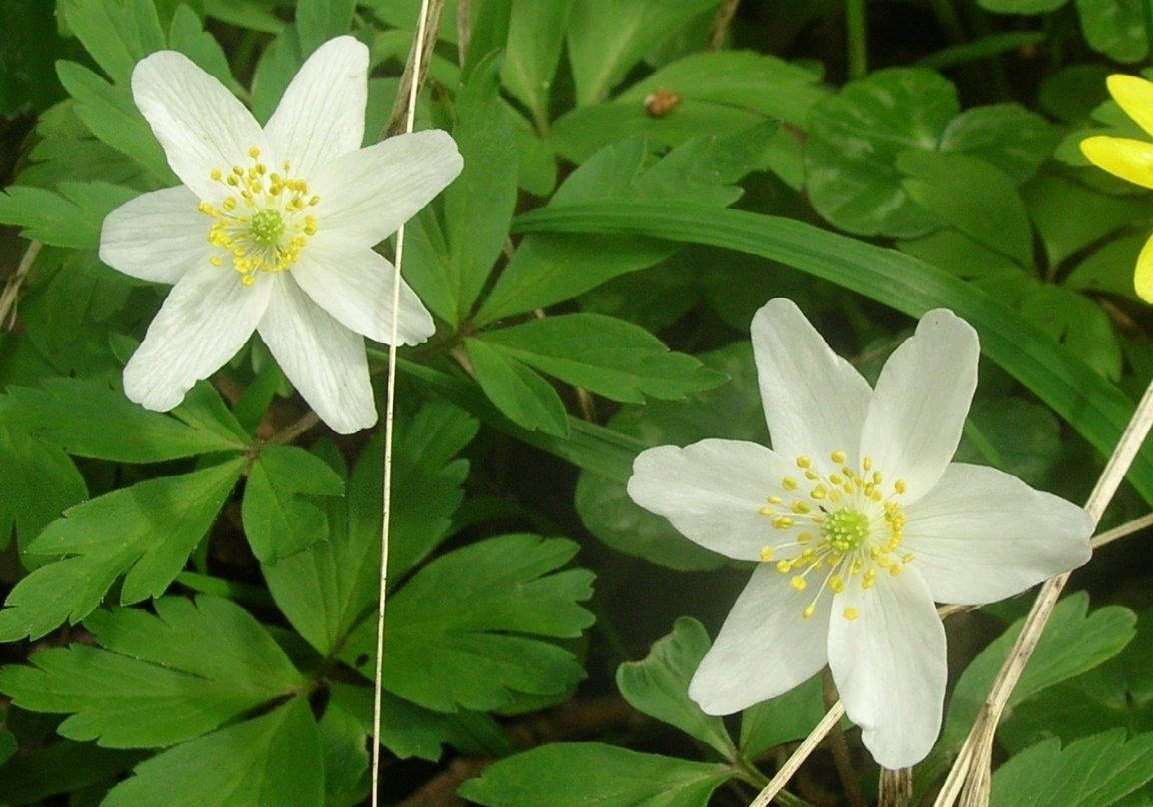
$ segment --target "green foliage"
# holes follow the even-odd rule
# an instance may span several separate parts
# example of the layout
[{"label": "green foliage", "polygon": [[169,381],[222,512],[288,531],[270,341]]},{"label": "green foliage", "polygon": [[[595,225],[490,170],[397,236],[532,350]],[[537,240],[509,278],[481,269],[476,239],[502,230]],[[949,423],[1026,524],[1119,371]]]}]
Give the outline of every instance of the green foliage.
[{"label": "green foliage", "polygon": [[[121,372],[169,290],[116,273],[98,260],[103,217],[129,199],[179,182],[133,98],[131,76],[140,59],[163,48],[182,52],[266,121],[304,60],[328,39],[349,34],[370,46],[366,146],[386,127],[421,5],[405,0],[9,0],[0,4],[0,44],[0,225],[0,638],[1,642],[0,804],[356,806],[368,800],[372,742],[383,751],[382,803],[408,803],[472,770],[462,797],[495,807],[747,805],[787,746],[804,738],[824,713],[821,675],[730,720],[704,714],[687,694],[710,637],[747,575],[630,501],[625,485],[643,448],[720,437],[769,443],[748,336],[750,316],[770,297],[793,297],[823,335],[869,378],[924,311],[946,306],[975,326],[987,361],[957,456],[1083,501],[1153,371],[1153,325],[1131,282],[1153,215],[1149,193],[1090,167],[1078,146],[1090,134],[1150,140],[1106,93],[1106,76],[1134,70],[1150,52],[1144,0],[908,0],[902,3],[742,3],[713,0],[446,0],[414,126],[451,132],[463,156],[464,174],[405,227],[402,271],[436,319],[436,335],[400,352],[392,451],[381,726],[375,727],[373,693],[382,530],[386,352],[368,348],[381,424],[371,434],[337,435],[316,424],[259,337],[166,413],[148,411],[123,397]],[[1075,583],[1089,590],[1059,604],[997,733],[992,803],[1147,807],[1153,720],[1152,626],[1143,560],[1121,543],[1100,554]],[[941,741],[914,775],[919,793],[936,789],[1017,631],[989,621],[1025,610],[1023,601],[950,623],[950,702]],[[1103,523],[1139,517],[1153,500],[1153,448],[1141,450]],[[845,801],[831,775],[796,778],[781,803]],[[844,734],[862,782],[875,778],[856,732]],[[810,765],[831,771],[824,747]],[[376,247],[394,261],[398,240]]]},{"label": "green foliage", "polygon": [[598,743],[554,743],[510,758],[489,767],[481,777],[466,783],[460,792],[466,798],[488,807],[577,807],[581,805],[613,805],[617,807],[705,807],[713,791],[733,774],[726,766],[694,762],[632,751]]},{"label": "green foliage", "polygon": [[217,731],[165,751],[137,766],[133,777],[113,788],[103,803],[106,807],[222,807],[245,804],[273,807],[321,807],[324,803],[324,768],[318,728],[304,698],[296,697],[264,715]]},{"label": "green foliage", "polygon": [[710,746],[723,756],[732,757],[736,750],[721,718],[704,714],[687,696],[689,681],[712,643],[705,629],[695,618],[683,617],[676,621],[671,634],[654,643],[647,657],[641,661],[622,664],[616,674],[617,685],[625,699],[638,710],[674,726]]},{"label": "green foliage", "polygon": [[69,509],[63,518],[56,519],[26,548],[31,555],[64,556],[35,570],[12,589],[0,614],[0,638],[8,642],[22,637],[39,638],[66,621],[76,623],[97,607],[116,579],[125,574],[119,602],[129,604],[161,595],[180,571],[197,543],[203,539],[243,469],[243,460],[235,460],[181,476],[155,477],[109,493]]},{"label": "green foliage", "polygon": [[[559,697],[585,675],[573,654],[561,647],[529,636],[573,638],[592,623],[592,614],[577,604],[591,596],[591,573],[577,569],[556,571],[575,555],[578,546],[565,539],[543,539],[535,535],[515,534],[496,537],[450,552],[419,570],[391,599],[382,667],[384,686],[396,694],[435,711],[453,711],[459,707],[487,711],[510,705],[517,694]],[[366,620],[352,634],[340,656],[372,678],[376,620]]]},{"label": "green foliage", "polygon": [[999,807],[1041,807],[1110,807],[1153,779],[1153,734],[1138,735],[1126,741],[1125,732],[1120,730],[1094,735],[1061,748],[1060,740],[1053,739],[1042,742],[1022,752],[999,769],[993,777],[990,804]]},{"label": "green foliage", "polygon": [[[0,669],[0,689],[24,710],[70,714],[58,729],[60,735],[77,740],[96,740],[103,746],[117,748],[164,747],[198,737],[244,713],[298,691],[306,682],[264,628],[248,613],[229,601],[201,596],[194,603],[181,598],[166,598],[155,601],[156,616],[134,609],[94,612],[84,623],[104,649],[76,644],[35,653],[30,660],[34,666],[10,666]],[[123,703],[134,701],[130,719],[126,719]]]}]

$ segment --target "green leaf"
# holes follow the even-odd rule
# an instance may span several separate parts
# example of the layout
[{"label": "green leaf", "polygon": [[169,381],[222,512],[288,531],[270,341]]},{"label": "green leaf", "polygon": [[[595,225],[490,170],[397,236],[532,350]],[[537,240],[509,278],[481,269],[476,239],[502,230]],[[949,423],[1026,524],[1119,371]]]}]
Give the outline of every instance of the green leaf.
[{"label": "green leaf", "polygon": [[[1043,244],[1049,265],[1054,267],[1113,232],[1131,222],[1148,218],[1148,205],[1145,200],[1107,195],[1061,175],[1045,173],[1022,188],[1022,193],[1032,219]],[[1131,280],[1133,261],[1129,266]]]},{"label": "green leaf", "polygon": [[978,5],[985,9],[994,13],[1007,14],[1040,14],[1053,11],[1066,4],[1069,0],[978,0]]},{"label": "green leaf", "polygon": [[1125,730],[1116,730],[1095,735],[1069,744],[1062,749],[1059,740],[1053,739],[1042,742],[1012,757],[993,774],[990,807],[1110,807],[1153,779],[1153,733],[1142,734],[1127,740]]},{"label": "green leaf", "polygon": [[689,616],[676,619],[672,633],[654,643],[647,657],[643,661],[623,663],[617,670],[616,681],[622,695],[632,706],[642,712],[672,725],[710,746],[727,758],[733,758],[736,752],[732,741],[720,717],[705,714],[688,696],[688,687],[692,677],[711,644],[708,634],[702,624]]},{"label": "green leaf", "polygon": [[284,31],[285,25],[261,0],[205,0],[206,13],[210,17],[243,29],[277,35]]},{"label": "green leaf", "polygon": [[792,742],[804,739],[826,714],[822,696],[822,680],[818,674],[783,695],[757,704],[743,711],[741,719],[740,744],[741,752],[746,758],[755,759],[767,751],[784,743]]},{"label": "green leaf", "polygon": [[[328,501],[329,539],[262,569],[272,596],[297,631],[326,658],[334,654],[343,643],[348,632],[377,601],[381,526],[383,452],[381,440],[375,439],[362,452],[349,478],[347,499]],[[435,403],[427,405],[413,418],[398,419],[394,449],[389,571],[391,580],[399,580],[449,534],[452,516],[463,498],[462,486],[467,474],[468,462],[452,458],[476,435],[477,422],[449,404]]]},{"label": "green leaf", "polygon": [[468,338],[464,344],[477,381],[484,392],[501,411],[517,425],[530,430],[541,430],[554,435],[565,436],[569,428],[565,408],[555,390],[546,380],[499,345],[493,345],[479,339]]},{"label": "green leaf", "polygon": [[298,552],[328,536],[328,520],[323,510],[306,497],[311,496],[336,496],[343,493],[343,481],[323,460],[296,446],[265,445],[250,467],[242,505],[242,518],[248,540],[256,557],[263,563],[273,564]]},{"label": "green leaf", "polygon": [[[1089,597],[1083,591],[1064,598],[1056,607],[1030,661],[1009,700],[1008,710],[1046,688],[1093,668],[1120,652],[1133,638],[1136,618],[1132,611],[1118,606],[1107,606],[1088,613]],[[939,748],[948,749],[956,748],[965,736],[1010,648],[1020,631],[1023,620],[1018,620],[1000,637],[983,650],[970,664],[958,681],[948,708]]]},{"label": "green leaf", "polygon": [[1141,250],[1149,238],[1143,234],[1124,237],[1109,241],[1077,263],[1066,278],[1063,286],[1069,290],[1096,293],[1112,294],[1124,298],[1137,299],[1134,287],[1134,268]]},{"label": "green leaf", "polygon": [[59,449],[36,439],[22,430],[0,425],[0,467],[5,470],[0,476],[0,548],[6,547],[14,529],[18,540],[18,547],[24,549],[46,526],[66,509],[87,498],[86,482],[71,460]]},{"label": "green leaf", "polygon": [[541,3],[534,0],[513,0],[506,52],[501,71],[502,80],[509,93],[525,104],[539,127],[548,123],[552,83],[556,73],[564,41],[572,0],[557,0],[547,3]]},{"label": "green leaf", "polygon": [[[518,693],[545,696],[561,695],[585,675],[571,652],[535,637],[575,638],[594,621],[591,614],[577,603],[590,598],[592,574],[582,568],[558,571],[577,551],[576,543],[516,533],[489,539],[451,552],[417,571],[390,599],[383,667],[383,684],[391,692],[433,710],[453,711],[459,707],[488,711],[510,704]],[[341,656],[372,679],[376,621],[372,617],[355,630]]]},{"label": "green leaf", "polygon": [[109,77],[118,84],[127,86],[135,64],[150,53],[164,49],[166,45],[164,34],[153,0],[58,0],[58,11],[71,30]]},{"label": "green leaf", "polygon": [[1076,0],[1076,6],[1085,39],[1091,48],[1117,62],[1133,63],[1143,61],[1150,52],[1144,15],[1148,13],[1143,0]]},{"label": "green leaf", "polygon": [[445,267],[456,305],[451,325],[457,325],[469,314],[504,247],[516,201],[518,166],[514,145],[514,131],[511,116],[499,98],[499,60],[494,53],[476,67],[458,99],[456,124],[452,131],[464,161],[463,173],[443,192],[449,260]]},{"label": "green leaf", "polygon": [[[644,406],[623,407],[608,423],[613,430],[639,439],[644,447],[665,444],[685,445],[709,437],[748,440],[768,444],[768,436],[762,411],[751,347],[745,342],[700,356],[705,366],[730,378],[729,383],[681,402],[653,401]],[[725,558],[688,540],[665,519],[648,512],[634,503],[627,493],[625,485],[632,463],[623,477],[611,479],[595,471],[581,474],[576,488],[575,505],[585,527],[602,541],[619,551],[679,570],[699,570],[716,568],[725,563]]]},{"label": "green leaf", "polygon": [[27,749],[0,768],[0,803],[7,805],[38,804],[57,795],[64,796],[91,788],[105,788],[140,759],[141,753],[103,749],[93,744],[82,744],[69,741],[61,741]]},{"label": "green leaf", "polygon": [[600,743],[550,743],[498,762],[486,768],[481,777],[467,782],[458,791],[463,797],[489,807],[705,807],[715,789],[735,773],[725,765],[709,764],[638,752]]},{"label": "green leaf", "polygon": [[6,762],[15,754],[18,749],[16,738],[5,726],[0,725],[0,767]]},{"label": "green leaf", "polygon": [[92,71],[72,62],[62,61],[57,63],[57,72],[62,83],[76,102],[75,113],[96,138],[107,145],[131,158],[148,169],[165,184],[173,184],[175,180],[162,149],[142,115],[136,107],[127,85],[113,86]]},{"label": "green leaf", "polygon": [[1071,355],[1083,361],[1095,371],[1109,380],[1116,381],[1121,377],[1122,359],[1120,340],[1109,316],[1097,302],[1064,288],[1041,283],[1031,283],[1026,288],[1024,297],[1019,302],[1021,313],[1065,346]]},{"label": "green leaf", "polygon": [[28,110],[40,112],[61,98],[61,90],[55,78],[53,62],[64,49],[54,18],[55,6],[36,0],[9,0],[0,6],[0,30],[20,33],[20,37],[8,36],[0,46],[0,115],[11,120]]},{"label": "green leaf", "polygon": [[326,804],[353,804],[362,803],[368,789],[366,785],[370,759],[366,744],[367,734],[359,719],[339,704],[330,699],[318,724],[321,747],[323,751],[323,766]]},{"label": "green leaf", "polygon": [[117,577],[126,572],[119,601],[129,604],[162,594],[184,565],[193,548],[204,537],[243,469],[243,458],[181,476],[152,478],[114,491],[67,510],[64,517],[52,522],[27,549],[31,554],[68,556],[40,567],[19,582],[7,597],[5,610],[0,611],[0,641],[13,641],[22,637],[39,638],[67,620],[74,623],[84,618],[98,605]]},{"label": "green leaf", "polygon": [[840,228],[862,235],[887,235],[907,237],[925,233],[937,226],[937,219],[910,199],[895,164],[898,153],[911,150],[933,151],[938,147],[942,134],[960,109],[954,86],[934,72],[915,69],[885,69],[845,86],[840,93],[813,106],[805,149],[806,187],[816,211]]},{"label": "green leaf", "polygon": [[565,382],[618,401],[642,404],[646,395],[663,399],[679,399],[690,393],[714,387],[725,379],[722,375],[704,369],[699,361],[687,355],[672,352],[646,330],[618,319],[585,312],[532,320],[524,324],[480,334],[475,338],[498,348],[505,354]]},{"label": "green leaf", "polygon": [[102,223],[106,215],[138,194],[130,189],[102,182],[84,183],[60,183],[59,194],[45,189],[12,185],[0,193],[0,223],[19,227],[24,238],[53,246],[88,249],[98,248]]},{"label": "green leaf", "polygon": [[235,84],[226,56],[221,46],[213,36],[204,29],[200,19],[192,9],[182,3],[175,10],[169,30],[169,47],[189,57],[192,61],[227,87]]},{"label": "green leaf", "polygon": [[1048,408],[1028,400],[999,396],[995,399],[975,401],[965,424],[964,435],[953,461],[988,465],[1018,477],[1034,486],[1040,485],[1058,460],[1062,449],[1061,426]]},{"label": "green leaf", "polygon": [[[948,307],[972,324],[979,333],[983,352],[1029,389],[1103,453],[1111,453],[1134,410],[1133,401],[1086,366],[1005,303],[915,258],[822,230],[795,220],[733,210],[717,210],[693,205],[616,203],[540,209],[520,216],[514,229],[519,232],[586,232],[641,235],[726,248],[780,262],[887,305],[913,317],[937,307]],[[1140,451],[1127,477],[1147,501],[1153,502],[1153,446]]]},{"label": "green leaf", "polygon": [[947,152],[956,152],[978,157],[1002,170],[1016,185],[1029,179],[1051,155],[1058,141],[1057,132],[1044,118],[1016,104],[998,104],[967,109],[950,122],[941,136],[941,149]]},{"label": "green leaf", "polygon": [[356,6],[356,0],[299,0],[296,7],[295,22],[299,35],[302,52],[307,56],[329,39],[348,33]]},{"label": "green leaf", "polygon": [[134,463],[160,462],[212,452],[243,452],[249,446],[237,438],[197,428],[167,415],[149,411],[129,401],[119,392],[97,383],[78,379],[54,378],[45,381],[40,389],[13,387],[0,400],[0,411],[5,414],[6,422],[19,425],[38,438],[75,456]]},{"label": "green leaf", "polygon": [[324,773],[320,737],[306,699],[297,697],[265,715],[212,733],[170,749],[138,765],[132,778],[114,787],[102,803],[102,807],[324,807]]},{"label": "green leaf", "polygon": [[1001,170],[979,158],[967,155],[938,152],[906,151],[897,155],[896,166],[906,176],[900,184],[910,199],[942,221],[946,222],[983,245],[1007,255],[1023,267],[1033,266],[1033,234],[1025,207],[1012,182]]},{"label": "green leaf", "polygon": [[181,598],[162,598],[154,603],[156,615],[135,608],[95,612],[83,623],[104,649],[79,644],[33,653],[30,666],[7,666],[0,670],[0,687],[19,707],[32,711],[70,714],[57,729],[62,736],[79,741],[95,740],[107,748],[163,747],[201,736],[245,712],[291,694],[306,682],[261,624],[246,611],[228,600],[200,595],[194,602]]},{"label": "green leaf", "polygon": [[670,38],[701,14],[711,12],[716,5],[715,0],[683,0],[671,6],[664,0],[585,0],[574,5],[569,21],[568,34],[568,50],[576,89],[578,106],[584,106],[602,100],[617,83],[654,48]]},{"label": "green leaf", "polygon": [[[654,162],[643,139],[636,136],[602,150],[570,175],[551,200],[550,208],[595,201],[615,204],[617,200],[650,200],[655,202],[688,197],[707,205],[725,206],[739,199],[741,191],[732,185],[752,170],[773,134],[773,127],[762,124],[727,137],[701,137],[688,141]],[[676,251],[670,245],[639,238],[540,236],[525,237],[475,317],[478,326],[575,297],[615,277],[653,265]]]}]

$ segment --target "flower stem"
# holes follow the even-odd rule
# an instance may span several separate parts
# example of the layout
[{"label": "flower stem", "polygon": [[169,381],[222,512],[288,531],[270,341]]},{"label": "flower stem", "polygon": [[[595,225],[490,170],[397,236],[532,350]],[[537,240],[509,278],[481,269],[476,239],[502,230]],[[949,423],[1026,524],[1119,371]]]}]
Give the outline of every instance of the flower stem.
[{"label": "flower stem", "polygon": [[[977,807],[988,804],[990,785],[993,738],[999,721],[1026,664],[1037,646],[1044,628],[1070,575],[1066,573],[1051,579],[1045,583],[1025,621],[1022,630],[997,676],[982,708],[933,807],[952,807],[960,797],[962,807]],[[1096,524],[1100,519],[1132,463],[1153,424],[1153,382],[1145,392],[1089,498],[1084,508]]]},{"label": "flower stem", "polygon": [[[846,738],[838,722],[831,729],[827,738],[837,772],[842,784],[843,792],[851,807],[868,807],[860,788],[857,773],[853,766]],[[830,670],[826,667],[822,674],[823,694],[826,708],[831,708],[839,702],[839,696]]]},{"label": "flower stem", "polygon": [[720,50],[727,36],[741,0],[725,0],[717,10],[708,38],[707,50],[712,51]]},{"label": "flower stem", "polygon": [[[380,770],[380,734],[382,707],[382,673],[388,561],[390,540],[391,495],[398,329],[401,280],[405,228],[403,224],[397,229],[393,286],[391,331],[389,340],[384,428],[384,445],[382,521],[377,622],[375,654],[371,794],[371,807],[379,806]],[[426,38],[435,43],[436,37],[435,24],[440,21],[437,14],[429,36],[430,6],[433,2],[443,8],[443,0],[422,0],[414,41],[406,71],[409,78],[407,104],[404,110],[405,132],[412,133],[414,126],[416,101],[427,65],[426,52]],[[399,110],[394,103],[393,115]]]},{"label": "flower stem", "polygon": [[846,0],[846,26],[848,45],[848,74],[850,79],[859,79],[867,75],[867,33],[866,0]]},{"label": "flower stem", "polygon": [[844,715],[844,708],[841,702],[837,701],[808,736],[794,752],[748,807],[768,807],[771,801],[781,793],[784,787],[810,755]]},{"label": "flower stem", "polygon": [[[27,274],[39,253],[42,246],[40,241],[31,241],[28,246],[15,271],[8,279],[0,296],[0,328],[4,328],[4,324],[8,319],[9,313],[14,307],[20,287]],[[14,324],[15,318],[13,314],[13,320],[8,326],[9,330]]]}]

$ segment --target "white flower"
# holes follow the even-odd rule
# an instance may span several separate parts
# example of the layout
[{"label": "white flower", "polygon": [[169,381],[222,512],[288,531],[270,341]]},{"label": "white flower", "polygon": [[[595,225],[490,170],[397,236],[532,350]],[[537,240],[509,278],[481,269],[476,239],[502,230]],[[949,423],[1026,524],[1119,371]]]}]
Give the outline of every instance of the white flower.
[{"label": "white flower", "polygon": [[152,410],[165,411],[179,404],[192,385],[220,368],[257,331],[294,385],[327,425],[344,434],[373,425],[377,419],[362,337],[387,342],[395,313],[400,345],[422,342],[435,332],[431,316],[410,288],[402,282],[399,312],[392,312],[394,267],[371,248],[434,198],[461,170],[462,162],[452,138],[442,130],[403,135],[363,148],[369,55],[365,46],[347,35],[327,42],[300,69],[264,128],[225,87],[176,51],[152,53],[137,65],[131,78],[135,101],[164,149],[169,165],[185,185],[142,195],[112,212],[105,220],[101,237],[100,259],[121,272],[144,280],[176,284],[123,373],[126,396]]},{"label": "white flower", "polygon": [[774,449],[748,442],[710,439],[682,448],[664,445],[639,454],[627,490],[636,503],[666,518],[689,539],[732,558],[760,562],[691,682],[689,694],[709,714],[730,714],[789,690],[828,664],[850,718],[863,729],[863,740],[879,764],[889,768],[907,767],[925,758],[939,733],[946,680],[945,634],[933,603],[984,604],[1007,597],[1088,560],[1091,519],[1081,508],[991,468],[951,462],[976,385],[978,341],[973,329],[946,309],[926,313],[913,336],[891,354],[874,391],[850,364],[834,354],[793,303],[779,298],[764,306],[753,319],[752,337],[764,407]]}]

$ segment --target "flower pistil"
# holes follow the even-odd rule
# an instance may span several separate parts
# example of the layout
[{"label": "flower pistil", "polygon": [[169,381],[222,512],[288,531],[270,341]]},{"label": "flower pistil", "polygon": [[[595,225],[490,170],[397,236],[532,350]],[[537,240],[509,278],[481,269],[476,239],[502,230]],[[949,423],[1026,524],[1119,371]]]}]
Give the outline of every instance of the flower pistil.
[{"label": "flower pistil", "polygon": [[[908,487],[903,479],[894,480],[889,493],[884,492],[884,474],[874,469],[872,459],[864,456],[858,470],[848,466],[846,452],[837,450],[829,457],[840,470],[826,475],[815,469],[811,457],[799,456],[795,462],[801,477],[784,476],[779,485],[783,491],[796,494],[788,500],[778,495],[769,496],[759,513],[769,518],[772,529],[793,532],[793,541],[761,549],[761,561],[774,562],[778,552],[787,551],[790,556],[776,561],[776,571],[782,575],[791,575],[790,586],[798,592],[807,590],[809,573],[825,572],[817,593],[800,614],[807,619],[815,613],[817,602],[827,588],[836,597],[855,581],[864,592],[875,586],[879,569],[897,577],[915,557],[910,553],[899,554],[905,520],[900,499]],[[842,617],[853,620],[860,616],[857,608],[842,609]]]}]

